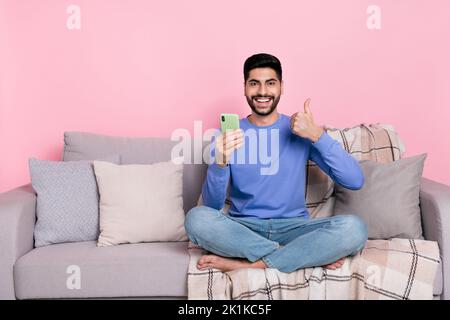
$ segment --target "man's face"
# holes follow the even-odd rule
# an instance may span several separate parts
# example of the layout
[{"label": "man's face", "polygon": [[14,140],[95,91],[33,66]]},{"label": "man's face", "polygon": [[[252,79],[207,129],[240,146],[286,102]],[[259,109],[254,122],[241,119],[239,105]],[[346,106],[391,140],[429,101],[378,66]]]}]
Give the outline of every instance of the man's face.
[{"label": "man's face", "polygon": [[255,68],[250,71],[249,76],[245,84],[245,94],[247,101],[253,112],[261,116],[265,116],[270,114],[275,110],[283,92],[283,85],[278,78],[276,72],[271,68]]}]

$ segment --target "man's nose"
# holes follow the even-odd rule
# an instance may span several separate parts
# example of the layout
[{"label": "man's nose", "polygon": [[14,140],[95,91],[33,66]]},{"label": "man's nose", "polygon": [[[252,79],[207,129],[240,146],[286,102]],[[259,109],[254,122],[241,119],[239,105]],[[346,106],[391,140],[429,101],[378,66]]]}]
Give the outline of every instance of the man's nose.
[{"label": "man's nose", "polygon": [[266,87],[263,83],[263,85],[259,86],[258,94],[262,96],[266,96],[265,95],[267,92]]}]

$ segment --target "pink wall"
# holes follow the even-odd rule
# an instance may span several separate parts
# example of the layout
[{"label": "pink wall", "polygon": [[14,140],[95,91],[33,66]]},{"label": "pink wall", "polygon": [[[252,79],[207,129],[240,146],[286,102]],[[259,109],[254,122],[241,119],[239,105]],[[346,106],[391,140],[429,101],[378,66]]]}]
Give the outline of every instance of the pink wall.
[{"label": "pink wall", "polygon": [[[271,52],[281,58],[285,73],[285,92],[279,106],[281,113],[292,114],[298,110],[307,96],[312,98],[311,106],[317,122],[335,126],[347,126],[365,122],[380,122],[394,124],[404,141],[409,155],[429,152],[424,176],[450,184],[450,104],[450,18],[450,2],[445,0],[409,0],[273,1],[257,0],[237,1],[200,0],[182,1],[42,0],[38,1],[0,0],[0,192],[29,182],[27,159],[32,156],[44,159],[60,159],[63,131],[77,130],[117,135],[142,136],[169,136],[174,129],[182,127],[193,130],[193,120],[203,120],[206,128],[215,127],[218,114],[222,111],[246,115],[250,112],[243,95],[242,65],[246,57],[257,52]],[[68,30],[66,7],[73,3],[81,7],[81,30]],[[376,3],[381,9],[381,30],[370,30],[366,27],[367,7]]]}]

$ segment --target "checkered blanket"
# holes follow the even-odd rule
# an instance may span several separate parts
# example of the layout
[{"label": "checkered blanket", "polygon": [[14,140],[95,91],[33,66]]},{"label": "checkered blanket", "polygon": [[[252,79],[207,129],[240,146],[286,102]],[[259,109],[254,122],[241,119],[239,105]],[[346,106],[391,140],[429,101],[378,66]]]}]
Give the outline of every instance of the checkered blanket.
[{"label": "checkered blanket", "polygon": [[190,261],[188,279],[188,298],[206,300],[246,300],[250,299],[267,300],[277,299],[342,300],[364,299],[368,300],[389,299],[398,300],[433,299],[433,285],[440,261],[439,256],[439,249],[437,243],[432,241],[401,239],[391,240],[369,240],[361,253],[353,257],[347,257],[343,266],[335,270],[328,270],[321,267],[301,269],[290,273],[284,273],[274,269],[239,269],[224,273],[216,269],[201,270],[197,269],[196,264],[198,260],[206,251],[189,242]]},{"label": "checkered blanket", "polygon": [[[297,270],[291,273],[283,273],[275,269],[241,269],[225,273],[212,269],[201,271],[196,268],[197,260],[207,252],[191,243],[189,247],[190,261],[188,277],[188,299],[431,299],[434,279],[439,261],[439,250],[436,242],[421,240],[393,239],[391,240],[370,240],[359,255],[347,258],[344,266],[337,270],[327,270],[320,267]],[[383,124],[362,124],[354,127],[342,129],[326,128],[327,133],[334,139],[341,143],[345,150],[359,160],[368,159],[383,163],[399,160],[406,149],[392,126]],[[331,216],[334,205],[334,183],[314,162],[307,163],[306,199],[307,207],[312,218]],[[228,198],[222,211],[227,212],[230,204]],[[200,197],[199,205],[203,202]]]}]

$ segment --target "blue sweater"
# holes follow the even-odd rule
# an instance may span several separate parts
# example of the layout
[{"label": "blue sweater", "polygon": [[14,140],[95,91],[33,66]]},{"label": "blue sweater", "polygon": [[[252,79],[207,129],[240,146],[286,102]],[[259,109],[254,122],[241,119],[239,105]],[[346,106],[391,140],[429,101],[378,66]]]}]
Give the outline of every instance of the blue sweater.
[{"label": "blue sweater", "polygon": [[[229,182],[231,204],[229,214],[233,216],[245,217],[249,216],[266,219],[271,218],[310,217],[305,205],[305,192],[306,166],[308,159],[313,161],[338,184],[349,189],[360,189],[364,183],[364,177],[357,160],[344,150],[339,143],[330,137],[327,133],[323,133],[316,143],[293,134],[290,129],[290,117],[280,114],[276,122],[269,126],[255,126],[246,118],[240,119],[240,127],[244,132],[244,143],[242,147],[235,151],[229,165],[222,168],[215,163],[209,165],[206,178],[203,185],[202,194],[204,205],[217,209],[223,208]],[[214,139],[212,145],[212,154],[214,157]]]}]

